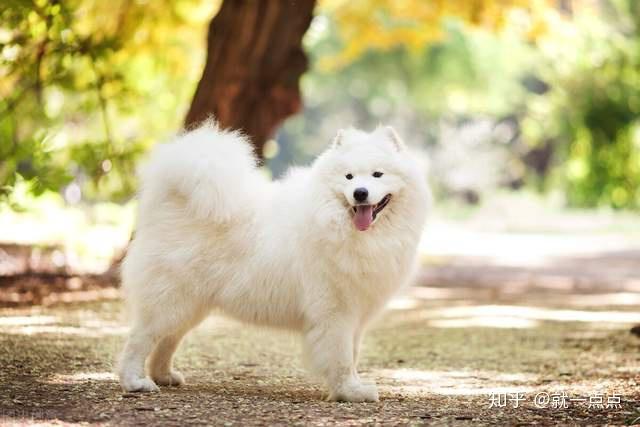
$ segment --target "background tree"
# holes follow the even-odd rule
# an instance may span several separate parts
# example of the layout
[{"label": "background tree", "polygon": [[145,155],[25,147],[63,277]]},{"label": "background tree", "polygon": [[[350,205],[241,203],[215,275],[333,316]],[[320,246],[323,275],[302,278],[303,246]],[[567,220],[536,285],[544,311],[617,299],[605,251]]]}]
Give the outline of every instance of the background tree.
[{"label": "background tree", "polygon": [[223,2],[219,12],[211,22],[207,40],[207,57],[202,77],[198,85],[185,121],[187,127],[194,125],[212,115],[224,127],[243,130],[253,141],[258,156],[262,156],[263,145],[284,119],[301,109],[301,98],[298,81],[307,68],[308,62],[302,47],[302,39],[311,22],[315,0],[274,1],[228,0]]}]

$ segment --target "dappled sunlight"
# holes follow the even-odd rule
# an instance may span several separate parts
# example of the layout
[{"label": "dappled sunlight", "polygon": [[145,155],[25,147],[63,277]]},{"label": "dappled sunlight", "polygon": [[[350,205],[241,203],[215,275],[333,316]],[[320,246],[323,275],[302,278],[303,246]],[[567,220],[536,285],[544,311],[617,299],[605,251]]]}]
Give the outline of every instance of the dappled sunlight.
[{"label": "dappled sunlight", "polygon": [[448,288],[440,287],[418,286],[411,286],[404,293],[404,295],[410,297],[422,300],[430,300],[439,299],[443,300],[460,299],[464,299],[468,298],[470,293],[474,293],[474,296],[481,295],[489,293],[489,291],[484,291],[480,289],[468,287],[462,287]]},{"label": "dappled sunlight", "polygon": [[129,328],[116,326],[107,326],[107,325],[97,328],[74,326],[72,326],[40,325],[42,326],[25,326],[14,328],[7,330],[0,329],[1,333],[16,335],[29,335],[44,334],[59,335],[82,336],[97,338],[109,336],[117,336],[124,335]]},{"label": "dappled sunlight", "polygon": [[45,334],[96,337],[100,337],[124,335],[129,329],[117,322],[104,320],[97,317],[87,317],[80,320],[80,324],[70,324],[68,318],[65,322],[61,317],[53,316],[33,315],[31,316],[8,316],[0,317],[0,333],[12,335],[28,335]]},{"label": "dappled sunlight", "polygon": [[[590,328],[604,330],[626,328],[630,325],[640,322],[640,313],[629,311],[616,311],[612,310],[602,311],[576,310],[524,305],[502,305],[494,304],[480,305],[477,300],[473,304],[473,300],[457,300],[448,304],[434,304],[431,308],[422,301],[408,296],[395,298],[390,304],[389,308],[402,314],[395,316],[394,324],[420,322],[426,326],[438,328],[471,328],[475,327],[486,328],[524,329],[539,327],[543,321],[558,322],[574,322],[589,323]],[[612,301],[604,299],[603,305]],[[566,296],[567,300],[571,305],[570,296]]]},{"label": "dappled sunlight", "polygon": [[0,317],[0,328],[5,327],[44,325],[54,324],[59,322],[59,318],[54,316],[34,315],[30,316],[12,316]]},{"label": "dappled sunlight", "polygon": [[415,299],[408,297],[396,297],[387,304],[387,308],[391,310],[406,310],[415,308],[419,306],[419,302]]},{"label": "dappled sunlight", "polygon": [[[552,384],[547,381],[542,381],[539,375],[524,373],[506,373],[494,371],[454,370],[383,369],[374,371],[379,378],[390,379],[390,383],[383,383],[381,388],[389,392],[400,390],[405,394],[421,395],[430,394],[452,396],[489,396],[493,394],[542,392],[549,393],[554,391],[571,389],[574,396],[589,396],[596,390],[603,392],[610,390],[615,391],[615,382],[604,379],[591,380],[583,379],[576,379],[570,382],[570,386],[564,381]],[[623,368],[621,372],[630,373],[639,372],[635,368]]]},{"label": "dappled sunlight", "polygon": [[454,379],[462,379],[491,380],[502,382],[522,382],[535,380],[536,376],[531,374],[518,373],[514,374],[510,373],[490,372],[466,371],[462,370],[456,371],[429,371],[409,369],[404,368],[395,370],[387,370],[384,372],[390,372],[390,376],[395,379],[405,381],[432,381]]},{"label": "dappled sunlight", "polygon": [[574,306],[592,307],[601,306],[635,306],[640,305],[640,293],[622,292],[617,293],[592,294],[580,295],[568,295],[563,298],[563,303]]},{"label": "dappled sunlight", "polygon": [[466,328],[473,327],[496,328],[512,328],[519,329],[532,328],[538,326],[540,322],[533,320],[506,316],[502,317],[498,316],[472,316],[472,317],[456,319],[429,320],[425,323],[429,326],[439,328]]},{"label": "dappled sunlight", "polygon": [[430,393],[444,395],[487,395],[491,393],[508,393],[529,391],[534,388],[530,385],[538,380],[536,375],[521,373],[506,373],[482,371],[472,371],[460,370],[444,371],[404,369],[383,369],[374,371],[382,378],[392,378],[393,384],[388,390],[399,387],[402,391],[414,394]]},{"label": "dappled sunlight", "polygon": [[640,366],[621,366],[615,368],[617,372],[630,373],[636,375],[640,378]]},{"label": "dappled sunlight", "polygon": [[422,286],[411,286],[390,301],[386,308],[393,310],[408,310],[417,308],[428,303],[437,302],[444,300],[459,303],[469,302],[468,298],[471,294],[475,298],[481,297],[486,298],[490,298],[492,294],[490,290],[486,290],[462,287],[450,288],[445,288]]},{"label": "dappled sunlight", "polygon": [[47,380],[46,383],[53,384],[74,384],[81,383],[89,381],[116,381],[117,379],[116,375],[112,372],[82,372],[73,374],[66,375],[58,374],[54,375],[51,379]]},{"label": "dappled sunlight", "polygon": [[425,312],[426,318],[454,318],[475,316],[476,317],[510,317],[526,319],[571,322],[633,323],[640,322],[640,313],[617,311],[591,311],[569,310],[511,305],[479,305],[477,306],[449,307],[431,310]]}]

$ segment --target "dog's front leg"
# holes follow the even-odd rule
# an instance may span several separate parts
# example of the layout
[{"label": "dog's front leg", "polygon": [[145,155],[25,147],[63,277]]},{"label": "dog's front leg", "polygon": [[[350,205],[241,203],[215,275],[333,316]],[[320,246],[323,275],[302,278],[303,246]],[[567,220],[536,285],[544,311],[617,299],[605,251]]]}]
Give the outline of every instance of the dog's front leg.
[{"label": "dog's front leg", "polygon": [[378,401],[378,393],[375,384],[362,384],[356,373],[354,355],[354,323],[347,319],[335,318],[310,326],[305,335],[306,351],[315,370],[323,375],[329,387],[329,401],[372,402]]}]

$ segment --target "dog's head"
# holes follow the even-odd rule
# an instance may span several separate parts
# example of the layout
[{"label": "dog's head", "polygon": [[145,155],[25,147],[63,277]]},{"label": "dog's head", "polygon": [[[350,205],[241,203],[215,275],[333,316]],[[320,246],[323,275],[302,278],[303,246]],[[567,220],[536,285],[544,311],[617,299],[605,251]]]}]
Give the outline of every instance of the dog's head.
[{"label": "dog's head", "polygon": [[419,197],[427,198],[426,188],[420,177],[419,169],[407,152],[405,144],[391,127],[379,127],[372,134],[353,129],[339,131],[332,144],[331,148],[324,153],[319,160],[323,180],[338,203],[351,220],[353,226],[360,231],[367,231],[385,216],[391,222],[393,213],[399,213],[399,203],[409,203]]}]

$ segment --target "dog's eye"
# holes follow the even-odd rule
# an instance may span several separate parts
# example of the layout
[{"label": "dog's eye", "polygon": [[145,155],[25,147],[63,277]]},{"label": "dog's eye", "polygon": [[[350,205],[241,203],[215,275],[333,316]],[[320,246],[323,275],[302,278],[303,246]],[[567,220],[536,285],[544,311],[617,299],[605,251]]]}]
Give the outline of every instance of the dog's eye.
[{"label": "dog's eye", "polygon": [[379,178],[383,176],[383,173],[381,172],[375,171],[377,172],[375,172],[371,175],[376,178]]},{"label": "dog's eye", "polygon": [[349,173],[345,175],[346,179],[350,180],[353,179],[353,175],[350,173]]}]

